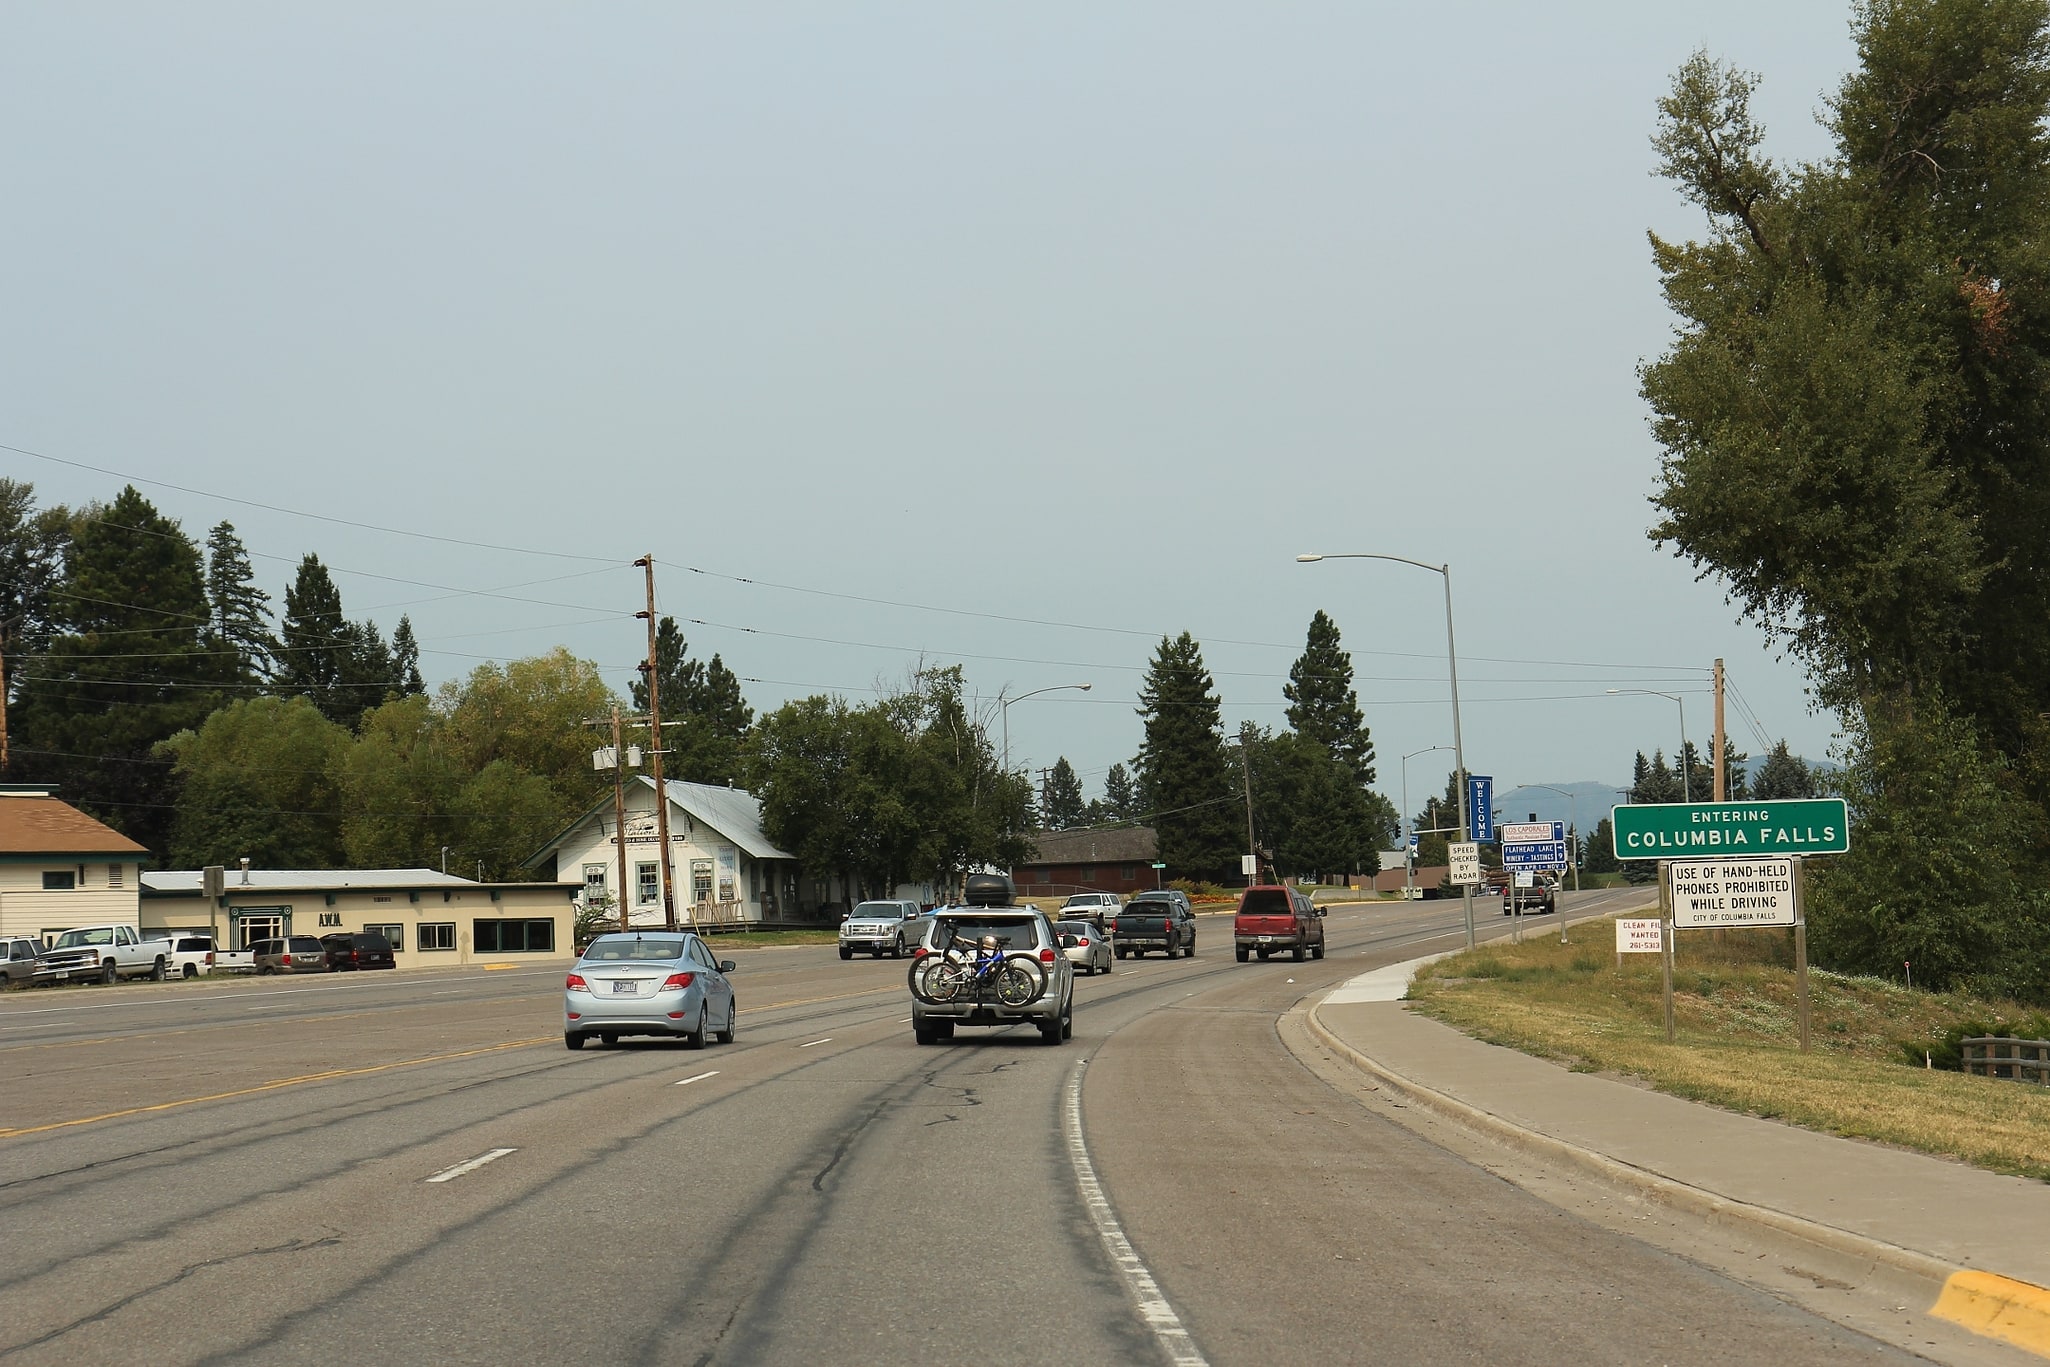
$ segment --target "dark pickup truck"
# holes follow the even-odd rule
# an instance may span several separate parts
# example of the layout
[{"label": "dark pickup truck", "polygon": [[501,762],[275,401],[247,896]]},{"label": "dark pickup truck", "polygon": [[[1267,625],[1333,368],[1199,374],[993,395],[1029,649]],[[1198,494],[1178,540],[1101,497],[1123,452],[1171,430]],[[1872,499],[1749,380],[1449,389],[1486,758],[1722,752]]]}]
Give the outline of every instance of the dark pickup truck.
[{"label": "dark pickup truck", "polygon": [[1298,963],[1309,956],[1321,960],[1325,953],[1325,929],[1323,915],[1304,894],[1286,886],[1256,886],[1245,889],[1233,924],[1236,959],[1244,963],[1254,952],[1263,961],[1280,952],[1289,952]]},{"label": "dark pickup truck", "polygon": [[1160,900],[1142,896],[1130,902],[1118,912],[1110,929],[1116,958],[1141,957],[1149,950],[1161,950],[1171,959],[1179,952],[1184,957],[1195,957],[1195,924],[1192,910],[1173,900]]}]

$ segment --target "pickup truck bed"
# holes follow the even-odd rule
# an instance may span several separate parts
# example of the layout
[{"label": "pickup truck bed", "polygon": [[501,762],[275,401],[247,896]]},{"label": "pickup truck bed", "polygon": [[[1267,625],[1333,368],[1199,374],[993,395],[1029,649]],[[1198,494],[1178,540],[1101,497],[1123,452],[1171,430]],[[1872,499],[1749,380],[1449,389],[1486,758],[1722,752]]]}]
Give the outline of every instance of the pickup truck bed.
[{"label": "pickup truck bed", "polygon": [[1141,957],[1150,950],[1160,950],[1172,959],[1178,952],[1185,957],[1195,957],[1194,921],[1171,903],[1134,900],[1117,913],[1112,934],[1113,951],[1117,958]]}]

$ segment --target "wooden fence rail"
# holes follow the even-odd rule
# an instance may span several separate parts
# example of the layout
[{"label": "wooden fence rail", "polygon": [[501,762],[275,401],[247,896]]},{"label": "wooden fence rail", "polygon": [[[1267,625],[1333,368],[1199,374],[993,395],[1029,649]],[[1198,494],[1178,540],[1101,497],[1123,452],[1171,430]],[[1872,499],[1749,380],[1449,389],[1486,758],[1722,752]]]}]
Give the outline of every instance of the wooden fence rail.
[{"label": "wooden fence rail", "polygon": [[1972,1037],[1961,1040],[1962,1068],[1964,1072],[1994,1078],[2006,1078],[2050,1086],[2050,1041],[1997,1037]]}]

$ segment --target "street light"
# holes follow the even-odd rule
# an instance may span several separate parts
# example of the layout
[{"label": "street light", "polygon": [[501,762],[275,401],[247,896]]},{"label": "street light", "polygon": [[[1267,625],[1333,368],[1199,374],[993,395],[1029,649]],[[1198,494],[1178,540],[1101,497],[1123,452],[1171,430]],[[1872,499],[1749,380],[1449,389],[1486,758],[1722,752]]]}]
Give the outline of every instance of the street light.
[{"label": "street light", "polygon": [[1663,697],[1678,703],[1682,747],[1678,756],[1683,779],[1683,801],[1691,802],[1691,785],[1690,766],[1687,756],[1687,742],[1684,718],[1684,699],[1679,695],[1655,690],[1611,688],[1605,691],[1611,695],[1635,694]]},{"label": "street light", "polygon": [[1006,774],[1010,773],[1008,758],[1008,707],[1013,703],[1047,692],[1063,690],[1089,691],[1092,687],[1090,682],[1047,686],[1009,699],[1000,697],[999,701],[1003,732],[1003,767]]},{"label": "street light", "polygon": [[[1435,565],[1401,556],[1375,553],[1307,553],[1296,556],[1299,563],[1313,563],[1328,559],[1376,559],[1406,564],[1440,574],[1444,582],[1448,651],[1448,662],[1454,738],[1455,763],[1459,778],[1458,787],[1461,843],[1469,841],[1472,828],[1468,810],[1467,773],[1464,763],[1457,680],[1456,660],[1449,564]],[[1461,884],[1466,947],[1470,949],[1476,944],[1471,884]]]},{"label": "street light", "polygon": [[[1445,745],[1436,745],[1402,755],[1403,822],[1413,827],[1413,817],[1408,806],[1406,771],[1406,762],[1417,755],[1453,748]],[[1409,899],[1414,890],[1414,859],[1406,840],[1405,845],[1405,900]],[[1413,828],[1410,833],[1413,839],[1415,833]]]}]

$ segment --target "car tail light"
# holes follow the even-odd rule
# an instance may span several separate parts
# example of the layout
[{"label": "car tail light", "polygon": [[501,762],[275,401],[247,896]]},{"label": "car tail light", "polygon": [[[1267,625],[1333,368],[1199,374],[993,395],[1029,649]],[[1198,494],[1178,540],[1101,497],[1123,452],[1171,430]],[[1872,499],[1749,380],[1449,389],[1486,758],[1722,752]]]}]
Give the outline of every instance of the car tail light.
[{"label": "car tail light", "polygon": [[281,955],[281,966],[290,966],[293,962],[293,956],[289,953],[285,953]]},{"label": "car tail light", "polygon": [[926,946],[921,945],[915,950],[913,955],[914,959],[926,957],[930,952]]},{"label": "car tail light", "polygon": [[660,990],[678,990],[690,987],[696,976],[693,972],[679,972],[671,975],[663,981]]},{"label": "car tail light", "polygon": [[587,992],[591,990],[587,981],[581,974],[573,972],[566,977],[566,990]]},{"label": "car tail light", "polygon": [[1078,947],[1087,947],[1091,942],[1087,936],[1078,936],[1077,941]]},{"label": "car tail light", "polygon": [[1052,964],[1056,958],[1056,954],[1054,950],[1050,948],[1045,948],[1039,951],[1039,961],[1046,964]]},{"label": "car tail light", "polygon": [[209,950],[205,955],[204,962],[210,966],[214,965],[215,961],[215,953]]}]

